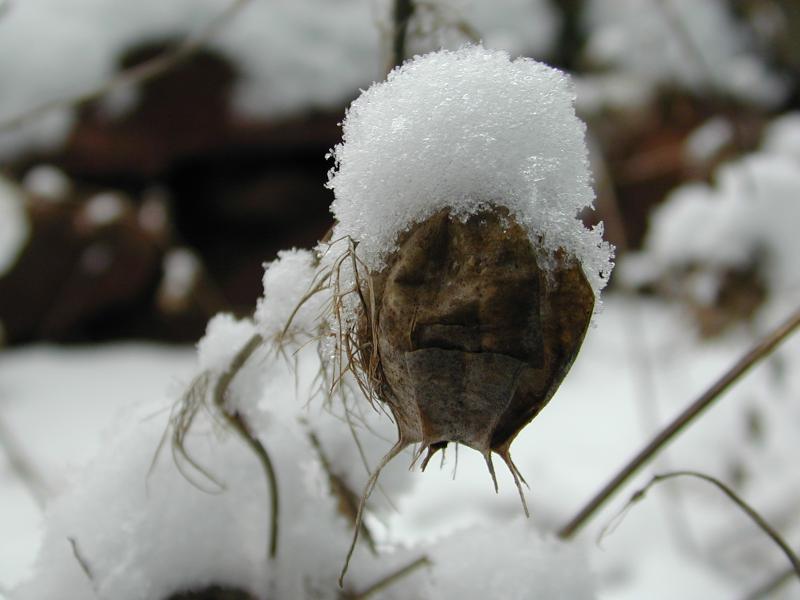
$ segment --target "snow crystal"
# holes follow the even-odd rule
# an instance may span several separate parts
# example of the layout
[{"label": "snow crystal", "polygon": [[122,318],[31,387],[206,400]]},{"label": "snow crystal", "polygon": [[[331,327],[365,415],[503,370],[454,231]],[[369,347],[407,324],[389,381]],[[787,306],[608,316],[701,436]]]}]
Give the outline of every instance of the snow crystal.
[{"label": "snow crystal", "polygon": [[218,313],[208,323],[205,336],[197,343],[199,369],[219,373],[224,372],[228,369],[233,358],[246,344],[249,339],[256,333],[253,322],[247,318],[239,320],[229,313]]},{"label": "snow crystal", "polygon": [[549,253],[561,248],[581,262],[585,273],[596,293],[604,286],[611,268],[611,247],[602,240],[602,228],[586,229],[576,215],[593,203],[583,125],[574,114],[572,90],[565,74],[528,58],[511,61],[507,53],[473,46],[418,57],[390,73],[386,82],[373,85],[351,104],[343,125],[343,142],[332,151],[336,162],[328,184],[336,196],[332,209],[339,222],[334,238],[349,236],[358,242],[358,254],[371,270],[382,269],[399,233],[446,206],[461,218],[491,204],[506,206],[519,223],[526,228],[534,245]]},{"label": "snow crystal", "polygon": [[38,165],[28,171],[22,181],[23,188],[31,195],[51,201],[56,202],[66,199],[70,192],[72,187],[70,180],[61,170],[54,166],[50,165]]},{"label": "snow crystal", "polygon": [[315,283],[316,267],[316,259],[312,251],[293,249],[279,252],[276,260],[266,265],[263,278],[264,296],[259,300],[255,314],[255,319],[264,338],[273,338],[281,334],[292,319],[292,331],[312,333],[317,329],[316,321],[322,315],[322,294],[315,294],[304,301]]},{"label": "snow crystal", "polygon": [[16,187],[11,182],[0,175],[0,277],[12,268],[25,245],[30,234],[30,224],[24,206],[24,197]]}]

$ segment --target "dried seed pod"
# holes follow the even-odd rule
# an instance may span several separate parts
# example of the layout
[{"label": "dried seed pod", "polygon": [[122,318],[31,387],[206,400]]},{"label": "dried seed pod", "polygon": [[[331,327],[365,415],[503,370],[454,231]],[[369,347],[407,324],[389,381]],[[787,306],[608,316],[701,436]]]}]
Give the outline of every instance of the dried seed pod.
[{"label": "dried seed pod", "polygon": [[379,365],[378,397],[388,405],[397,422],[401,446],[417,443],[428,452],[423,467],[434,453],[453,441],[481,451],[491,468],[491,452],[499,454],[518,478],[508,450],[517,433],[540,412],[562,381],[577,354],[593,312],[594,294],[579,264],[563,255],[547,256],[536,250],[524,228],[516,224],[505,209],[492,207],[460,220],[445,209],[405,232],[386,268],[373,276],[376,322],[361,328],[361,347],[369,347],[372,326],[377,330]]},{"label": "dried seed pod", "polygon": [[356,540],[366,498],[370,495],[382,467],[405,447],[420,443],[419,456],[427,450],[422,469],[436,452],[451,442],[463,444],[483,453],[497,489],[491,454],[498,454],[511,470],[527,515],[521,475],[510,457],[510,446],[517,434],[542,410],[557,389],[577,355],[593,313],[595,296],[579,262],[561,252],[550,254],[534,246],[527,233],[503,207],[484,209],[462,219],[445,208],[402,234],[383,271],[369,274],[368,289],[360,289],[363,309],[352,354],[357,377],[392,411],[400,438],[374,471],[362,495],[354,538],[341,577],[345,574]]}]

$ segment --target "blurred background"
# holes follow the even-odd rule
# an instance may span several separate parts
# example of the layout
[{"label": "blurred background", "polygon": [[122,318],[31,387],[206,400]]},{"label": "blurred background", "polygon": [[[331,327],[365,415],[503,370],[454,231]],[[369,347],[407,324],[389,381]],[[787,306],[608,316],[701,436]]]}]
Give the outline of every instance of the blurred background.
[{"label": "blurred background", "polygon": [[[340,124],[349,102],[392,66],[393,1],[385,0],[0,0],[0,431],[10,480],[38,462],[50,491],[60,487],[53,458],[29,449],[58,432],[35,434],[47,377],[58,384],[73,382],[57,369],[76,373],[76,389],[85,390],[94,368],[118,374],[137,369],[153,388],[168,379],[166,364],[187,373],[190,345],[203,335],[208,318],[220,311],[249,316],[262,292],[263,265],[286,247],[312,247],[330,227],[327,153],[341,138]],[[798,304],[800,293],[800,11],[797,0],[419,0],[407,25],[406,55],[477,41],[559,67],[573,76],[578,114],[586,123],[597,201],[586,223],[604,222],[606,238],[617,246],[618,265],[606,293],[607,314],[598,318],[598,331],[616,350],[592,341],[584,354],[610,357],[602,372],[612,374],[607,394],[616,400],[649,395],[656,388],[682,392],[662,402],[663,415],[678,407]],[[773,361],[767,378],[743,394],[753,401],[725,417],[711,436],[718,445],[708,452],[707,439],[679,456],[719,469],[743,491],[779,481],[783,487],[766,501],[800,541],[800,479],[789,458],[799,449],[797,344],[792,353]],[[146,359],[125,354],[111,367],[90,343],[158,341]],[[753,588],[780,560],[760,564],[742,554],[722,561],[726,582],[743,562],[760,568],[735,589]],[[597,487],[633,448],[630,442],[573,491],[575,501]],[[653,575],[641,587],[620,585],[617,570],[602,567],[604,586],[627,598],[652,587]],[[642,436],[661,422],[658,410],[644,406]],[[683,388],[690,366],[713,365]],[[715,576],[706,589],[694,579],[695,590],[723,590]],[[650,339],[641,340],[642,322],[650,327]],[[91,411],[107,410],[93,400]],[[719,441],[735,430],[735,440]]]},{"label": "blurred background", "polygon": [[[357,91],[382,78],[391,61],[392,5],[386,0],[249,0],[227,4],[208,0],[127,3],[101,0],[4,0],[0,17],[0,178],[0,318],[5,346],[41,341],[82,342],[135,337],[176,342],[196,341],[210,316],[221,310],[249,314],[259,293],[262,267],[280,248],[312,246],[329,228],[326,152],[340,140],[339,122]],[[673,0],[504,0],[493,2],[438,0],[420,3],[408,27],[408,54],[480,40],[487,46],[543,60],[574,75],[578,112],[587,123],[598,198],[592,221],[603,220],[620,256],[642,245],[651,211],[682,183],[709,181],[719,164],[757,149],[774,117],[796,108],[800,75],[800,7],[791,0],[710,0],[699,3]],[[695,306],[704,333],[715,333],[730,318],[746,318],[767,293],[753,263],[725,275],[717,306]]]}]

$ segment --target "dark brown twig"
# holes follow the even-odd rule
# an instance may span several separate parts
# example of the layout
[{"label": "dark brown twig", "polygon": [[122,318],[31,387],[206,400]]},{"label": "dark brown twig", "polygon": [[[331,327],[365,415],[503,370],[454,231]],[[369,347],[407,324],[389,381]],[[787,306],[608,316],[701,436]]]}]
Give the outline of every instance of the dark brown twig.
[{"label": "dark brown twig", "polygon": [[644,487],[633,494],[626,507],[643,499],[648,490],[656,484],[670,479],[682,477],[693,477],[711,483],[719,489],[743,511],[749,516],[752,521],[778,545],[789,561],[795,574],[800,578],[800,560],[778,532],[755,510],[741,498],[728,486],[716,478],[699,472],[688,470],[683,470],[654,475]]},{"label": "dark brown twig", "polygon": [[655,456],[660,450],[707,408],[755,364],[771,352],[800,326],[800,308],[794,314],[776,329],[765,337],[736,363],[698,398],[660,432],[641,450],[579,511],[577,515],[562,528],[557,535],[564,539],[570,539],[628,479]]},{"label": "dark brown twig", "polygon": [[406,57],[406,42],[409,23],[414,12],[414,4],[413,0],[395,0],[393,8],[393,24],[392,55],[389,70],[402,64]]},{"label": "dark brown twig", "polygon": [[126,86],[138,85],[162,75],[172,69],[192,56],[217,34],[250,0],[233,0],[230,5],[209,23],[198,34],[190,34],[173,49],[166,51],[150,60],[136,65],[119,73],[99,86],[71,97],[52,100],[44,103],[31,110],[0,123],[0,132],[12,130],[38,118],[54,109],[79,106],[99,98],[116,89]]}]

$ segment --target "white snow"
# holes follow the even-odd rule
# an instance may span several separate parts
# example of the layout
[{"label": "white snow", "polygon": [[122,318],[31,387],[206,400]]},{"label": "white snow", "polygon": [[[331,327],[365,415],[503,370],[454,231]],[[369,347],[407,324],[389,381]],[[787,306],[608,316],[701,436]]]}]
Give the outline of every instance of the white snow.
[{"label": "white snow", "polygon": [[794,155],[795,144],[800,137],[800,130],[792,118],[776,122],[768,131],[762,150],[725,164],[716,172],[714,184],[690,183],[678,187],[652,216],[643,251],[622,263],[620,275],[632,283],[655,280],[670,270],[690,266],[699,267],[719,274],[726,269],[757,267],[772,292],[777,293],[791,292],[800,286],[800,269],[796,258],[800,255],[800,239],[796,234],[796,225],[800,220],[800,155]]},{"label": "white snow", "polygon": [[[32,567],[33,578],[11,598],[92,597],[64,536],[73,536],[107,598],[153,598],[182,586],[215,580],[250,588],[269,597],[305,597],[309,588],[334,597],[336,575],[349,539],[350,526],[333,512],[325,475],[305,433],[314,428],[336,472],[346,471],[351,487],[363,484],[365,473],[341,416],[324,411],[316,400],[305,407],[319,361],[312,347],[297,354],[297,370],[284,363],[255,356],[232,391],[247,408],[277,466],[285,515],[277,565],[264,562],[265,502],[263,479],[256,463],[232,433],[220,439],[210,421],[201,418],[189,444],[194,456],[228,486],[221,494],[209,495],[192,487],[177,473],[166,449],[147,487],[144,479],[167,417],[166,410],[181,388],[167,382],[176,374],[189,379],[194,353],[153,347],[111,346],[96,350],[41,348],[4,352],[0,365],[3,424],[13,431],[50,487],[64,493],[50,501],[44,520],[43,554],[34,566],[41,514],[8,468],[2,466],[3,499],[0,581],[9,589]],[[479,455],[461,451],[455,481],[451,477],[455,456],[449,450],[444,470],[432,464],[425,473],[407,472],[408,457],[398,457],[399,468],[385,481],[398,512],[382,514],[381,545],[399,541],[412,547],[373,559],[362,545],[347,581],[360,590],[425,553],[435,562],[387,589],[383,598],[443,598],[465,589],[465,598],[510,597],[535,591],[545,598],[590,598],[593,586],[603,599],[696,597],[725,598],[741,595],[787,566],[783,555],[718,492],[696,481],[652,490],[597,548],[590,542],[648,475],[636,477],[573,544],[559,545],[546,533],[562,525],[657,428],[694,398],[753,342],[744,330],[711,344],[699,344],[677,309],[650,301],[620,299],[608,296],[601,326],[590,330],[581,356],[550,405],[515,441],[514,459],[531,485],[532,520],[524,520],[510,475],[499,471],[500,495],[495,495]],[[796,458],[800,413],[792,400],[800,390],[799,340],[795,338],[738,384],[658,458],[652,471],[691,467],[728,479],[731,466],[742,462],[746,479],[737,489],[796,545],[800,540],[800,527],[795,508],[800,489]],[[372,463],[393,442],[370,437],[368,426],[358,427]],[[761,438],[747,434],[753,410],[761,416]],[[386,436],[393,426],[381,415],[366,416]],[[774,314],[755,327],[773,327],[777,318]],[[797,583],[788,583],[784,599],[797,593]],[[86,469],[82,466],[95,451],[99,456]]]},{"label": "white snow", "polygon": [[82,210],[88,223],[96,227],[101,227],[112,223],[120,219],[124,213],[126,208],[127,200],[117,192],[104,192],[94,196],[87,201]]},{"label": "white snow", "polygon": [[0,175],[0,277],[12,268],[29,237],[31,226],[26,212],[24,195],[11,181]]},{"label": "white snow", "polygon": [[208,323],[205,336],[198,342],[197,346],[199,367],[201,371],[207,370],[219,374],[227,370],[233,357],[244,347],[249,339],[256,333],[253,322],[249,319],[239,319],[228,313],[218,313]]},{"label": "white snow", "polygon": [[[241,77],[234,86],[233,108],[244,117],[279,117],[317,108],[338,108],[360,88],[382,77],[388,60],[382,51],[387,39],[383,7],[372,0],[303,0],[252,0],[219,30],[207,47],[232,60]],[[39,0],[12,3],[0,21],[0,56],[25,56],[25,61],[8,60],[0,62],[0,79],[5,83],[0,101],[0,123],[47,102],[69,98],[107,83],[123,53],[138,44],[197,35],[232,3],[215,0],[148,0],[130,3],[124,0]],[[514,52],[531,51],[546,53],[555,38],[558,23],[549,1],[496,0],[489,9],[481,2],[460,1],[454,4],[472,28],[489,42]],[[69,131],[73,117],[72,109],[60,108],[22,128],[0,132],[0,157],[8,158],[33,148],[52,147],[62,142]],[[126,90],[107,101],[110,115],[135,105],[136,95]],[[450,43],[463,43],[457,36]]]},{"label": "white snow", "polygon": [[[201,413],[188,443],[191,456],[225,487],[212,493],[197,488],[178,471],[167,447],[151,469],[154,454],[165,429],[164,393],[141,398],[110,431],[94,459],[73,486],[47,506],[41,550],[31,578],[12,593],[16,600],[99,596],[124,600],[162,598],[176,591],[216,583],[247,589],[260,598],[278,597],[335,599],[340,595],[335,583],[351,534],[350,524],[336,512],[336,501],[327,491],[329,483],[306,432],[327,430],[323,439],[347,441],[351,434],[339,419],[311,413],[301,422],[302,405],[291,396],[292,369],[275,362],[266,369],[282,382],[280,395],[262,388],[261,410],[270,417],[259,423],[258,432],[276,467],[281,502],[278,557],[274,562],[266,559],[268,500],[258,461],[235,435],[215,436],[214,420]],[[362,589],[421,556],[428,555],[432,563],[388,587],[381,598],[440,598],[461,587],[472,591],[465,598],[510,597],[535,590],[553,597],[593,598],[591,579],[583,550],[545,539],[520,516],[515,520],[421,544],[372,556],[362,544],[357,552],[346,582],[349,589]],[[86,383],[86,391],[97,386],[128,370],[125,362],[108,361],[114,352],[106,352],[100,365],[108,378]],[[92,582],[83,574],[67,539],[74,539],[81,557],[92,572]],[[505,544],[490,556],[478,551],[492,539],[499,539]],[[264,365],[257,362],[240,375],[246,379],[264,372]],[[215,487],[184,462],[196,484]],[[403,477],[407,483],[418,477],[406,471]],[[313,352],[303,355],[306,361],[316,356]]]},{"label": "white snow", "polygon": [[370,270],[380,270],[399,233],[446,206],[462,218],[492,204],[503,205],[528,232],[533,243],[546,255],[560,248],[579,260],[596,293],[605,285],[611,269],[611,247],[602,240],[602,228],[587,230],[576,215],[593,203],[583,125],[574,114],[572,89],[565,74],[530,59],[511,60],[507,53],[470,45],[457,51],[445,51],[418,57],[390,73],[386,82],[373,85],[351,104],[343,125],[343,142],[333,150],[336,167],[331,171],[328,186],[336,192],[332,210],[339,223],[332,239],[348,236],[358,243],[358,254]]},{"label": "white snow", "polygon": [[313,335],[318,330],[326,295],[320,293],[310,294],[317,283],[317,260],[312,251],[299,249],[280,251],[276,260],[265,265],[263,280],[264,295],[258,302],[254,317],[263,336],[271,340],[279,336],[289,327],[287,334],[296,334],[303,333]]},{"label": "white snow", "polygon": [[692,131],[686,139],[684,151],[689,162],[693,164],[709,162],[727,145],[732,141],[734,133],[733,125],[724,117],[717,116],[709,119]]},{"label": "white snow", "polygon": [[767,153],[780,155],[795,159],[800,164],[800,112],[788,112],[774,119],[765,130],[762,142],[762,149]]},{"label": "white snow", "polygon": [[31,195],[54,202],[65,200],[71,191],[72,185],[68,177],[58,168],[52,165],[42,164],[31,168],[25,175],[22,181],[23,188]]},{"label": "white snow", "polygon": [[727,2],[718,0],[590,0],[584,15],[584,28],[589,38],[584,53],[587,59],[597,64],[632,73],[638,78],[657,86],[671,85],[697,92],[715,92],[727,94],[747,102],[768,106],[776,104],[786,95],[786,87],[783,81],[759,60],[754,51],[754,44],[744,27],[736,23]]},{"label": "white snow", "polygon": [[[168,304],[176,303],[181,304],[191,293],[200,275],[202,264],[195,252],[188,248],[180,247],[171,249],[165,254],[162,265],[163,271],[163,277],[158,292],[160,300]],[[143,208],[140,212],[140,221],[142,214]],[[154,226],[158,223],[154,220]]]},{"label": "white snow", "polygon": [[457,598],[461,600],[481,600],[489,598],[501,598],[505,600],[523,600],[533,598],[584,600],[595,598],[593,580],[585,563],[585,556],[578,544],[563,544],[551,538],[546,538],[531,525],[521,519],[490,527],[474,527],[457,533],[436,544],[435,566],[428,598]]}]

